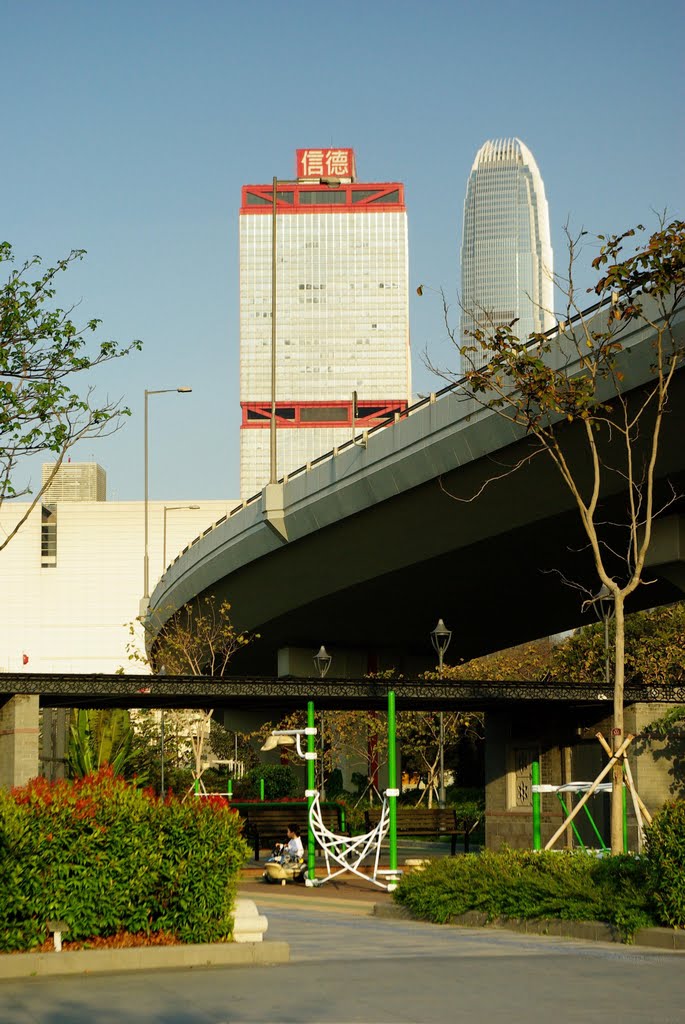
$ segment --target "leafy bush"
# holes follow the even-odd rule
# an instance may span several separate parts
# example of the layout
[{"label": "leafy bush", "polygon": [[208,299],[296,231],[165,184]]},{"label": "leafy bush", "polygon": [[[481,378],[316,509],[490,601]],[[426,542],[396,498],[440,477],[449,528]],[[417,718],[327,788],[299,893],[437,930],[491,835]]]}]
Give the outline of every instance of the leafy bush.
[{"label": "leafy bush", "polygon": [[646,829],[648,873],[651,890],[651,897],[655,915],[661,924],[676,927],[685,927],[685,801],[676,801],[666,805],[654,819],[652,825]]},{"label": "leafy bush", "polygon": [[22,789],[0,792],[0,950],[27,950],[46,941],[48,918],[66,920],[69,940],[82,940],[125,932],[169,932],[185,943],[229,940],[232,930],[232,913],[239,871],[250,855],[240,834],[241,820],[220,797],[181,803],[172,798],[161,804],[150,792],[134,788],[105,769],[95,775],[71,782],[50,783],[38,777]]},{"label": "leafy bush", "polygon": [[438,923],[446,923],[470,910],[486,913],[489,920],[501,917],[525,919],[554,918],[569,920],[598,920],[611,923],[626,940],[640,927],[652,924],[646,881],[647,871],[646,861],[628,857],[595,858],[583,853],[539,853],[507,849],[432,861],[423,872],[415,872],[403,878],[395,894],[395,899],[410,910],[414,916]]},{"label": "leafy bush", "polygon": [[[272,801],[296,796],[298,791],[298,778],[294,769],[287,765],[260,764],[249,770],[245,777],[240,783],[239,794],[240,799],[260,798],[260,779],[264,779],[264,796],[266,801]],[[234,796],[237,790],[234,786]]]}]

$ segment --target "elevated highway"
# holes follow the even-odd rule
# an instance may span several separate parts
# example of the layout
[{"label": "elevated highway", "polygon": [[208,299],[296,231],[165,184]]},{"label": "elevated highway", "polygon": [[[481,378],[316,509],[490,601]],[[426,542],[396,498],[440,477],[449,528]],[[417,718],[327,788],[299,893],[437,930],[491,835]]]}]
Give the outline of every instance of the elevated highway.
[{"label": "elevated highway", "polygon": [[[454,662],[579,625],[583,594],[569,582],[595,592],[598,584],[573,499],[548,456],[542,453],[514,472],[510,471],[530,453],[532,442],[504,418],[449,389],[416,405],[394,424],[370,433],[366,446],[351,442],[260,493],[197,539],[167,570],[150,598],[155,620],[164,621],[189,600],[212,595],[230,601],[235,625],[261,635],[234,660],[236,673],[274,675],[279,648],[316,649],[323,642],[333,650],[364,651],[370,667],[387,665],[410,674],[434,662],[428,635],[440,615],[455,632],[449,654]],[[655,539],[649,585],[638,589],[632,609],[678,600],[685,589],[685,523],[685,371],[679,371],[674,382],[657,465],[657,507],[669,505]],[[651,377],[653,334],[647,327],[636,323],[622,339],[623,393],[637,403]],[[618,474],[608,477],[602,496],[602,517],[608,524],[622,519],[627,497],[623,478]],[[574,426],[565,424],[569,456],[582,483],[589,481],[589,469]],[[567,335],[562,335],[554,357],[572,373],[579,365]],[[602,453],[606,462],[619,461],[618,440],[615,436]],[[607,527],[607,538],[617,549],[626,547],[620,529]],[[676,328],[681,341],[685,328],[682,316]],[[602,398],[613,395],[608,383]]]}]

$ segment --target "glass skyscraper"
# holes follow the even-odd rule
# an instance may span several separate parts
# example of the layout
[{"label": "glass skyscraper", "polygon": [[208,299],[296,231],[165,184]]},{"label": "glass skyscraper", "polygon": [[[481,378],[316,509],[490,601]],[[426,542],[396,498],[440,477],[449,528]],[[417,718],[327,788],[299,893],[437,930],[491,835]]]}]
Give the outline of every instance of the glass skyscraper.
[{"label": "glass skyscraper", "polygon": [[543,181],[533,155],[521,141],[517,138],[487,141],[478,151],[471,170],[465,197],[461,254],[461,342],[468,344],[467,332],[481,325],[491,328],[519,319],[513,329],[520,339],[527,339],[531,333],[546,331],[554,326],[553,307],[553,256],[550,238],[549,214]]}]

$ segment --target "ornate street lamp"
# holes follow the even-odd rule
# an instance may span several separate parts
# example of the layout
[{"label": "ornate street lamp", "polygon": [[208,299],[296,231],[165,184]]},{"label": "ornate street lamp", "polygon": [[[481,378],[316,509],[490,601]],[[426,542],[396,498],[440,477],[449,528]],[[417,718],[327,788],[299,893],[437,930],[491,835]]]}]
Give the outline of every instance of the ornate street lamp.
[{"label": "ornate street lamp", "polygon": [[[332,657],[326,650],[325,646],[322,644],[319,650],[313,659],[321,680],[325,677],[330,667],[332,661]],[[320,791],[321,795],[321,799],[325,799],[324,784],[324,761],[325,745],[324,722],[324,712],[322,711],[320,715],[321,743]]]},{"label": "ornate street lamp", "polygon": [[[452,631],[447,628],[441,617],[436,626],[431,632],[431,642],[438,656],[440,681],[443,677],[443,659],[452,637]],[[439,790],[438,801],[441,808],[445,808],[446,800],[444,766],[444,729],[443,712],[439,711]]]}]

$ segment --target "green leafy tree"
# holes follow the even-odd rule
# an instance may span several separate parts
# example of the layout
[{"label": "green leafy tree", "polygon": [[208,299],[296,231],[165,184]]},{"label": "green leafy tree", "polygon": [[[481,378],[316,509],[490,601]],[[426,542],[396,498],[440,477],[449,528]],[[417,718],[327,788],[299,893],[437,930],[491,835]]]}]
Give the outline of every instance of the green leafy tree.
[{"label": "green leafy tree", "polygon": [[[625,621],[625,679],[634,679],[646,684],[681,685],[685,680],[685,603],[673,605],[627,615]],[[581,629],[558,645],[552,653],[551,666],[554,677],[586,683],[602,682],[605,677],[606,654],[603,625],[598,623]],[[610,625],[610,653],[613,646],[613,621]]]},{"label": "green leafy tree", "polygon": [[[141,348],[141,341],[135,341],[123,348],[111,340],[101,342],[93,352],[87,349],[87,339],[99,328],[101,321],[93,319],[79,325],[72,320],[73,307],[65,310],[54,305],[57,277],[85,255],[84,250],[75,250],[48,270],[40,270],[41,259],[35,255],[17,268],[13,267],[0,287],[0,507],[5,500],[32,494],[31,500],[17,522],[0,540],[0,551],[5,547],[25,522],[56,474],[69,450],[84,439],[104,436],[117,430],[130,411],[117,401],[96,402],[92,387],[74,389],[79,376],[106,362],[126,355]],[[38,489],[16,484],[17,470],[23,459],[37,455],[49,456],[53,461],[51,473]],[[0,241],[0,264],[12,265],[14,259],[11,244]]]},{"label": "green leafy tree", "polygon": [[[507,419],[531,444],[530,454],[521,464],[540,454],[550,459],[573,498],[591,553],[598,581],[610,594],[615,612],[613,704],[614,750],[624,741],[625,603],[641,584],[655,518],[661,510],[655,488],[655,470],[675,373],[682,367],[685,353],[682,330],[677,327],[685,298],[685,222],[663,223],[629,255],[624,251],[637,231],[599,237],[599,252],[592,264],[599,277],[594,289],[603,311],[590,317],[582,309],[574,283],[574,266],[579,240],[569,237],[570,254],[568,278],[555,278],[565,300],[564,316],[558,317],[556,335],[535,334],[523,339],[515,334],[516,321],[500,324],[480,310],[480,324],[464,342],[450,329],[447,305],[444,310],[448,329],[467,369],[461,375],[437,370],[470,399]],[[653,338],[652,377],[639,396],[631,396],[624,383],[625,356],[623,337],[627,329],[643,325]],[[621,763],[614,767],[611,824],[611,848],[617,853],[622,847]],[[620,521],[605,514],[601,495],[618,477],[626,494],[625,513]],[[580,463],[571,456],[577,444],[584,450]],[[623,548],[617,551],[617,535],[623,536]],[[575,368],[571,376],[566,367],[572,360]],[[616,396],[609,401],[601,397],[610,392]]]}]

